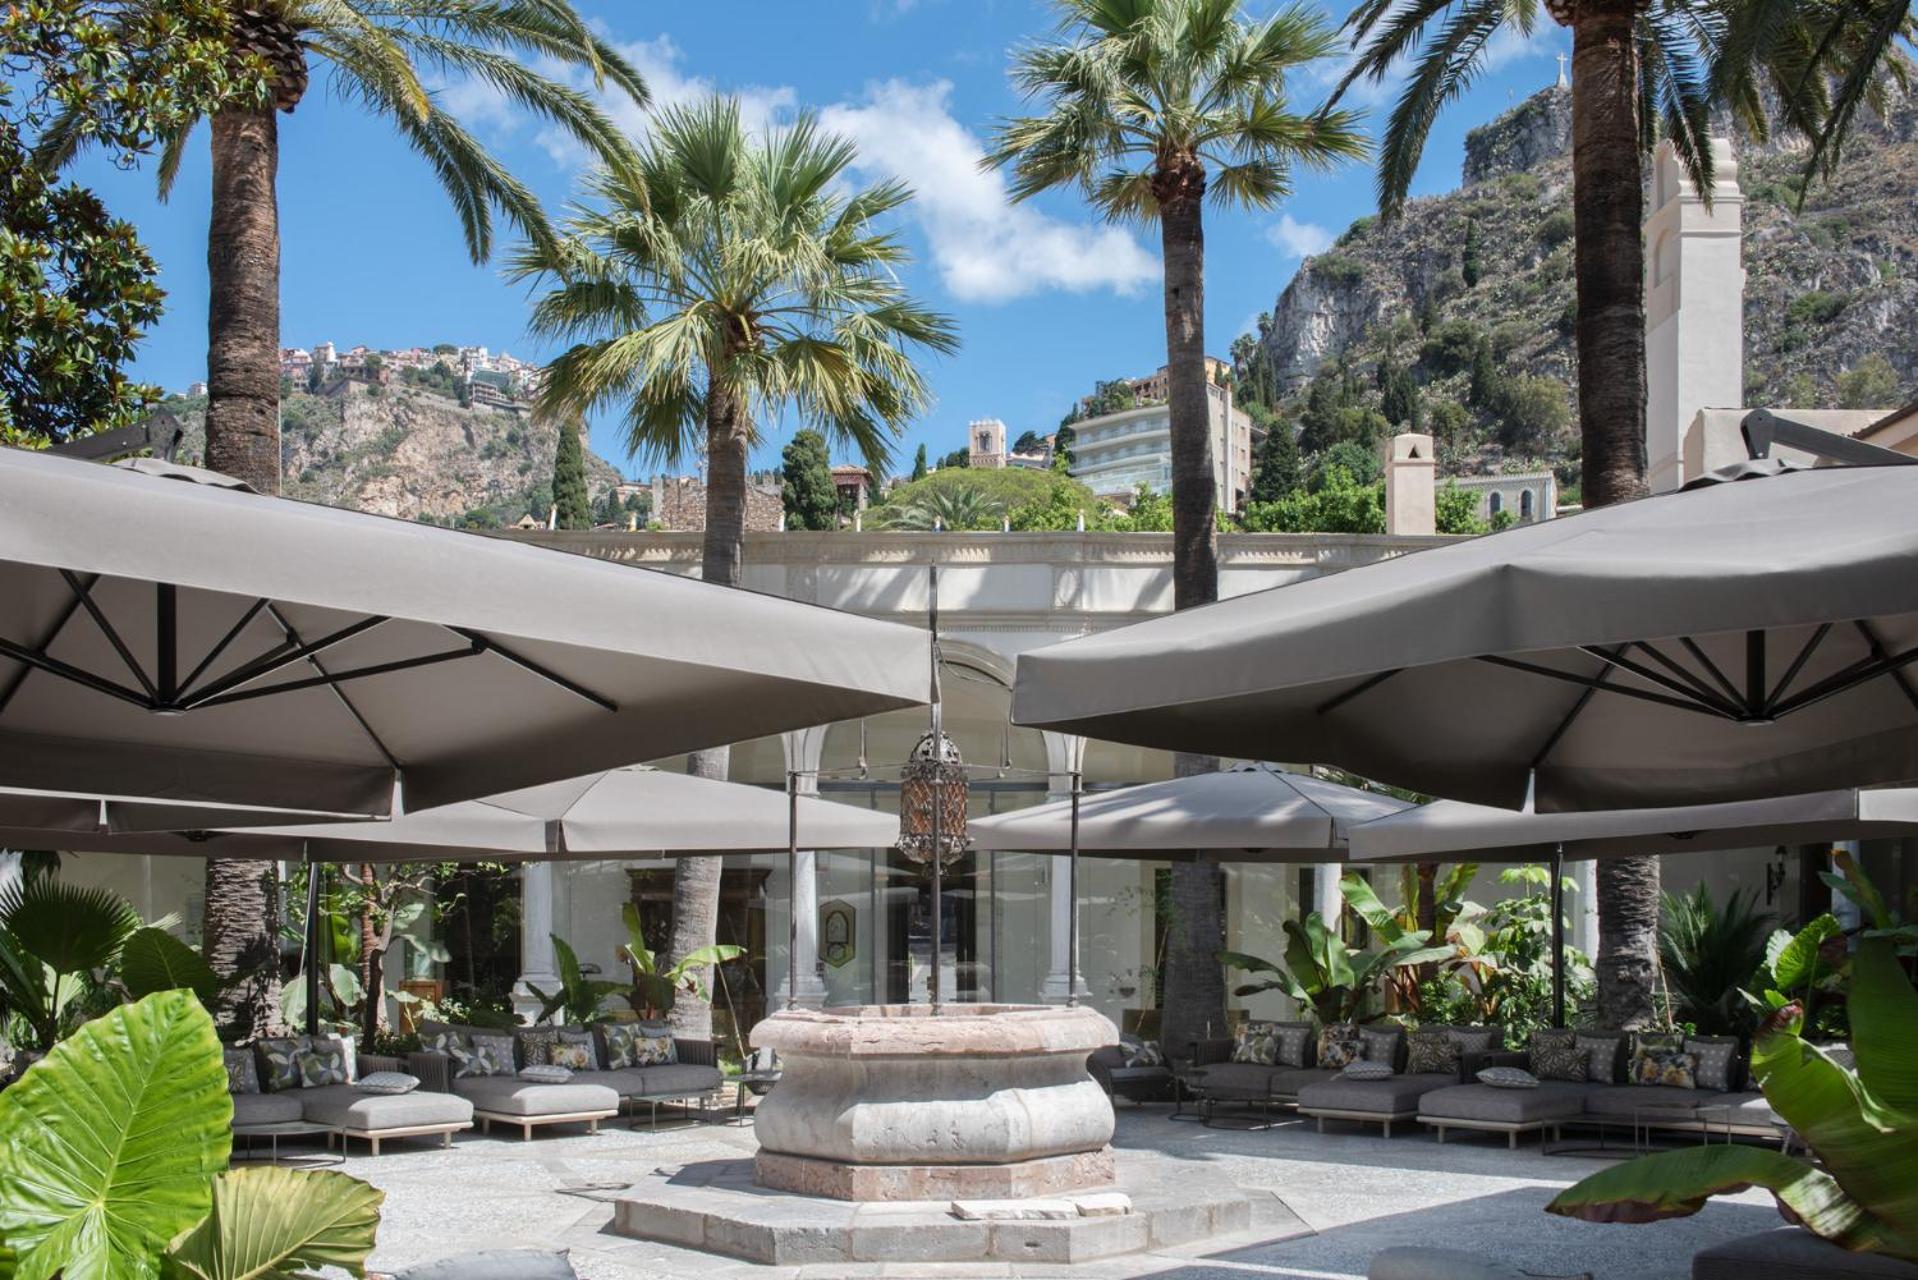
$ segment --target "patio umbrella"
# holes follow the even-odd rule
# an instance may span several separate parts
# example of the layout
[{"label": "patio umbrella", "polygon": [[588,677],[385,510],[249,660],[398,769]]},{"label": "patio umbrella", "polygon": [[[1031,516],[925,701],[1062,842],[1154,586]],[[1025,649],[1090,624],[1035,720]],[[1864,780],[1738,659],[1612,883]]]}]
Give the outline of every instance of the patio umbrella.
[{"label": "patio umbrella", "polygon": [[[1414,806],[1390,796],[1257,764],[1084,795],[1079,802],[1078,849],[1106,856],[1169,860],[1198,855],[1215,861],[1320,863],[1347,861],[1347,839],[1352,830]],[[984,851],[1071,852],[1071,803],[1068,799],[971,820],[969,829],[974,847]]]},{"label": "patio umbrella", "polygon": [[1918,547],[1918,467],[1841,467],[1773,474],[1605,507],[1246,596],[1022,654],[1013,699],[1014,722],[1169,750],[1326,762],[1423,792],[1517,809],[1535,778],[1537,809],[1628,808],[1725,801],[1918,778]]},{"label": "patio umbrella", "polygon": [[1849,789],[1716,804],[1642,809],[1536,813],[1447,801],[1412,808],[1354,828],[1349,839],[1353,860],[1367,862],[1459,860],[1509,862],[1546,861],[1551,866],[1555,1025],[1563,1025],[1565,996],[1562,869],[1564,860],[1667,854],[1836,841],[1896,838],[1918,834],[1918,788]]},{"label": "patio umbrella", "polygon": [[[437,806],[686,751],[924,702],[924,634],[895,624],[497,539],[255,494],[209,473],[169,466],[116,467],[0,449],[0,786],[91,797],[104,794],[164,805],[237,805],[270,810],[373,816],[389,813],[396,778],[414,807]],[[99,809],[69,810],[69,825],[96,826]],[[157,825],[133,814],[122,825]]]},{"label": "patio umbrella", "polygon": [[331,822],[297,826],[163,832],[66,832],[0,827],[0,847],[56,847],[66,851],[352,863],[454,861],[581,860],[690,853],[785,851],[795,810],[800,846],[826,849],[888,847],[898,838],[897,817],[865,808],[802,796],[792,805],[783,791],[636,766],[371,822]]}]

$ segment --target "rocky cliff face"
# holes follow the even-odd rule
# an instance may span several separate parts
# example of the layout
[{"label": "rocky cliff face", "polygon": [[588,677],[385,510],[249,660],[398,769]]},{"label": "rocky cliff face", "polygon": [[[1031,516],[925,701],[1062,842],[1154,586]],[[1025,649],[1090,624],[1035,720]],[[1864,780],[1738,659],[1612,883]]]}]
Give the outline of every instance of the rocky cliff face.
[{"label": "rocky cliff face", "polygon": [[[1330,250],[1303,262],[1262,329],[1251,375],[1289,404],[1321,367],[1335,360],[1366,367],[1390,350],[1411,366],[1427,408],[1449,402],[1448,464],[1472,471],[1503,463],[1496,422],[1471,397],[1457,361],[1431,357],[1434,336],[1456,345],[1469,332],[1488,339],[1504,374],[1561,383],[1569,424],[1527,449],[1530,459],[1557,464],[1569,480],[1576,449],[1573,253],[1569,153],[1570,91],[1549,88],[1467,137],[1463,187],[1449,194],[1412,201],[1393,226],[1366,217],[1351,225]],[[1889,362],[1892,378],[1878,377],[1873,407],[1918,395],[1918,128],[1918,106],[1908,102],[1887,122],[1864,120],[1833,180],[1812,182],[1801,209],[1796,202],[1803,154],[1782,140],[1763,147],[1736,140],[1743,186],[1747,403],[1832,408],[1860,385],[1840,378],[1875,356]],[[1477,273],[1467,270],[1467,234],[1476,242]]]},{"label": "rocky cliff face", "polygon": [[[288,497],[403,518],[455,519],[484,509],[507,524],[528,511],[536,493],[550,487],[557,444],[556,431],[516,412],[482,407],[462,408],[457,401],[423,388],[346,383],[319,395],[295,393],[283,403],[283,490]],[[204,399],[175,399],[166,406],[187,426],[186,457],[195,462],[203,452]],[[587,450],[588,489],[595,499],[620,479],[615,468]]]}]

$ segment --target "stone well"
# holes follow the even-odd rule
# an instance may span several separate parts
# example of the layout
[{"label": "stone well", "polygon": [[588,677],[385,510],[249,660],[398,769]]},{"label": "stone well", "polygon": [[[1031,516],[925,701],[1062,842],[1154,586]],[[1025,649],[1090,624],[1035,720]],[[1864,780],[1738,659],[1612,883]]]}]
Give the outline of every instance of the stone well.
[{"label": "stone well", "polygon": [[1091,1008],[950,1003],[936,1014],[926,1005],[890,1005],[776,1012],[757,1025],[750,1036],[753,1046],[777,1051],[784,1075],[755,1110],[756,1180],[764,1186],[816,1196],[868,1201],[1034,1197],[1112,1184],[1116,1173],[1110,1144],[1115,1122],[1110,1102],[1086,1068],[1089,1053],[1118,1041],[1113,1023]]}]

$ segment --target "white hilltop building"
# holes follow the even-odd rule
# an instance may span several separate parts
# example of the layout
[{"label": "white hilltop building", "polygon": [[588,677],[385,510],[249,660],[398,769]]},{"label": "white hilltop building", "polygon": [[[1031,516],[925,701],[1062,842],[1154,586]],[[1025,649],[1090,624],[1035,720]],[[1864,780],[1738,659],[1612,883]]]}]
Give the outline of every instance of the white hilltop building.
[{"label": "white hilltop building", "polygon": [[[929,565],[940,564],[946,726],[971,764],[987,766],[970,791],[976,815],[1057,797],[1071,769],[1097,790],[1173,777],[1172,755],[1015,726],[1009,722],[1011,677],[1021,652],[1164,613],[1172,607],[1170,535],[1101,533],[917,533],[847,530],[796,535],[749,531],[744,547],[746,587],[923,626]],[[922,973],[933,947],[928,880],[893,851],[803,851],[794,883],[784,855],[728,855],[721,885],[720,938],[747,947],[747,958],[727,967],[727,1001],[743,1026],[786,997],[789,922],[795,924],[799,1000],[833,1005],[923,999]],[[1719,190],[1709,211],[1687,187],[1669,152],[1658,155],[1648,238],[1650,406],[1647,443],[1656,486],[1666,490],[1710,465],[1742,457],[1739,220],[1736,173],[1729,150],[1719,153]],[[945,880],[940,945],[953,998],[1021,1002],[1065,998],[1069,902],[1063,862],[1044,854],[968,855]],[[395,981],[456,985],[470,966],[551,988],[555,933],[606,976],[620,972],[621,910],[629,901],[656,927],[669,913],[673,864],[662,859],[529,863],[518,872],[522,924],[517,950],[449,966],[402,954],[388,965]],[[1219,537],[1220,594],[1233,597],[1435,546],[1431,439],[1410,434],[1393,439],[1387,462],[1388,534],[1224,534]],[[1080,963],[1085,1001],[1117,1021],[1149,1024],[1166,925],[1154,906],[1169,882],[1169,864],[1087,858],[1081,866]],[[730,760],[734,780],[781,788],[789,771],[831,771],[817,789],[832,799],[893,811],[897,795],[883,767],[903,761],[925,727],[924,711],[901,711],[735,745]],[[1789,920],[1845,906],[1818,879],[1826,849],[1774,847],[1673,857],[1664,862],[1666,887],[1679,892],[1705,880],[1718,897],[1749,889],[1759,908]],[[1338,867],[1229,865],[1225,871],[1226,947],[1278,957],[1284,921],[1337,908]],[[62,874],[117,886],[149,917],[171,911],[198,922],[200,867],[190,860],[75,857]],[[696,575],[701,557],[698,532],[523,531],[502,534],[646,569]],[[1918,409],[1803,417],[1918,453]],[[1918,855],[1897,840],[1861,848],[1865,867],[1900,901],[1918,879]],[[1595,947],[1591,864],[1577,865],[1574,942],[1589,954]],[[1004,424],[974,423],[971,452],[1004,458]],[[1231,1002],[1251,1017],[1287,1016],[1290,1002],[1271,992]],[[1505,892],[1489,867],[1469,891],[1482,904]],[[1232,449],[1220,462],[1230,494],[1244,465]],[[1398,870],[1383,868],[1377,880],[1390,898]],[[819,943],[823,920],[831,929],[830,961]],[[1145,435],[1130,416],[1112,426]]]}]

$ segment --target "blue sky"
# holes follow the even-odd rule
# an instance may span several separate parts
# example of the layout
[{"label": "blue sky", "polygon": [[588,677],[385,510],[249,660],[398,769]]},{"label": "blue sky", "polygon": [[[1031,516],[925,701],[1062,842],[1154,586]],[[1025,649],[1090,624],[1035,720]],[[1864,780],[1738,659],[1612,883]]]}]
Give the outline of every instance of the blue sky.
[{"label": "blue sky", "polygon": [[[1148,373],[1164,360],[1156,231],[1104,226],[1070,195],[1010,206],[997,176],[978,174],[973,163],[995,120],[1021,106],[1005,77],[1009,49],[1052,28],[1043,0],[711,0],[698,4],[581,0],[580,7],[642,66],[658,98],[674,102],[714,91],[738,94],[758,118],[775,120],[810,107],[860,144],[864,177],[902,176],[920,193],[902,226],[917,259],[906,278],[919,297],[957,318],[964,347],[928,367],[937,402],[908,432],[897,454],[903,465],[921,440],[936,454],[962,446],[966,421],[989,416],[1045,432],[1097,378]],[[385,126],[332,94],[323,70],[299,110],[282,118],[283,343],[394,347],[443,341],[484,345],[533,359],[548,354],[526,338],[527,292],[467,258],[454,215],[424,166]],[[1207,346],[1220,355],[1278,295],[1306,254],[1374,207],[1370,168],[1358,164],[1328,175],[1301,173],[1289,204],[1269,214],[1208,213]],[[202,130],[169,203],[155,201],[150,172],[122,173],[93,160],[80,173],[135,225],[161,265],[169,311],[143,345],[136,374],[174,390],[204,376],[208,167]],[[1530,40],[1499,43],[1490,72],[1440,119],[1414,188],[1419,194],[1456,186],[1464,134],[1553,80],[1566,34],[1551,26]],[[553,209],[568,201],[582,160],[488,96],[450,84],[447,98]],[[631,475],[654,469],[631,460],[610,421],[593,423],[592,447]],[[1292,95],[1304,106],[1318,103],[1335,65],[1297,78]],[[1382,121],[1389,94],[1359,99]],[[771,465],[781,442],[769,439],[754,464]],[[644,128],[644,115],[627,109],[618,116],[630,128]]]}]

